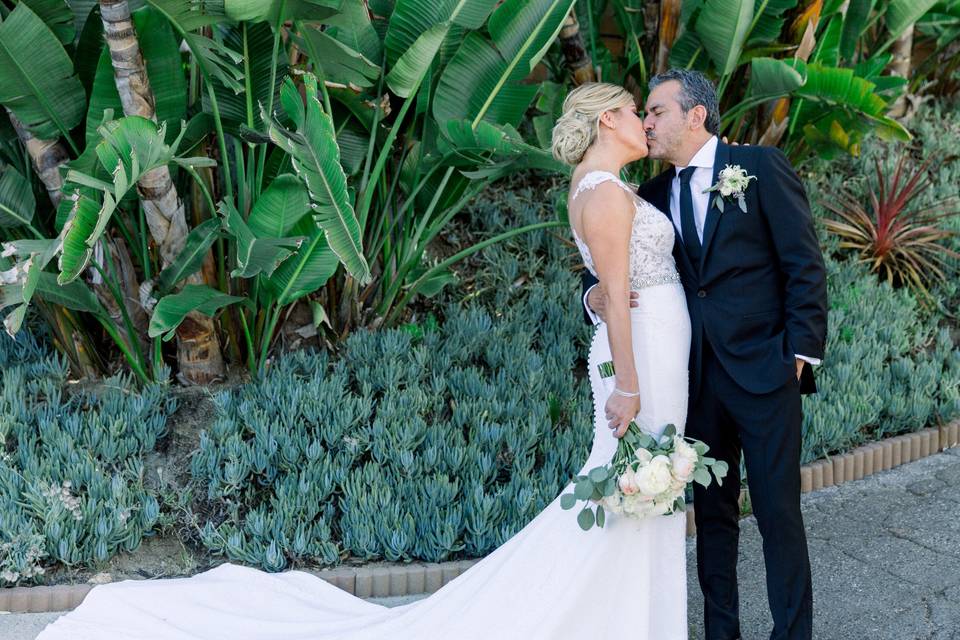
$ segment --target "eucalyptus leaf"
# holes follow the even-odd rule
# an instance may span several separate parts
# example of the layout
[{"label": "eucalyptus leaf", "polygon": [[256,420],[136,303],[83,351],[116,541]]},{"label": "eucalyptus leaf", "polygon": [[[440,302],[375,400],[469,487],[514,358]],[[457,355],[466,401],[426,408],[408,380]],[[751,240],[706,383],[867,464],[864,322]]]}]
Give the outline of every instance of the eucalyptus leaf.
[{"label": "eucalyptus leaf", "polygon": [[577,519],[579,526],[585,531],[589,531],[594,525],[596,520],[593,511],[586,507],[579,512]]}]

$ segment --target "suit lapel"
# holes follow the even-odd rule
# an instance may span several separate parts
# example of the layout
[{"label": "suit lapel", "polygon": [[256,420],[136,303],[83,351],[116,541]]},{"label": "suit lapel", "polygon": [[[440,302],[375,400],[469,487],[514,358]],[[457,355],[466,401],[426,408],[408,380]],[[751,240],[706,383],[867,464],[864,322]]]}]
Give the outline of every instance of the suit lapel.
[{"label": "suit lapel", "polygon": [[[720,196],[715,192],[710,192],[703,234],[701,267],[705,262],[708,256],[709,249],[717,228],[722,211],[713,206],[713,199]],[[711,186],[717,183],[720,170],[730,162],[730,147],[721,141],[718,143],[714,162]],[[721,202],[721,206],[727,203]]]}]

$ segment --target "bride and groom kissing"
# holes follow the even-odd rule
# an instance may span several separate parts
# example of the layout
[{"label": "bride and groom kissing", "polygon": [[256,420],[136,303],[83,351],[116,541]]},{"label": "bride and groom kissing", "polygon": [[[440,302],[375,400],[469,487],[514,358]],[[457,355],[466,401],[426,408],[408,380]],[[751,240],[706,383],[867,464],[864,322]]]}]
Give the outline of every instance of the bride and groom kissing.
[{"label": "bride and groom kissing", "polygon": [[[601,180],[637,157],[656,158],[672,166],[637,189],[636,194],[670,221],[674,238],[671,253],[682,284],[690,328],[688,415],[684,434],[709,444],[711,455],[727,462],[732,473],[722,485],[694,486],[697,572],[704,599],[705,636],[709,640],[730,640],[740,637],[737,579],[740,460],[743,453],[753,512],[762,536],[769,605],[773,620],[771,640],[812,638],[812,597],[811,574],[800,504],[801,395],[816,392],[812,367],[824,356],[827,321],[825,270],[804,189],[786,157],[775,148],[728,145],[718,139],[720,118],[715,88],[701,73],[673,69],[652,79],[642,121],[619,87],[596,85],[572,91],[568,99],[569,114],[577,114],[578,105],[623,100],[619,109],[599,111],[596,135],[574,170],[571,182]],[[612,323],[643,304],[644,289],[623,286],[622,267],[607,264],[607,283],[602,268],[584,271],[584,302],[588,321]],[[571,225],[581,224],[588,236],[586,259],[622,246],[624,228],[610,229],[610,218],[622,193],[614,186],[581,207],[571,202]],[[626,396],[634,387],[610,395],[604,417],[618,433],[634,409]],[[562,156],[567,138],[561,136],[555,148]],[[652,319],[669,324],[684,323],[664,316]],[[658,376],[656,361],[636,366],[651,366]],[[620,183],[615,174],[607,182]]]},{"label": "bride and groom kissing", "polygon": [[[694,485],[698,579],[703,593],[706,640],[740,639],[737,586],[739,469],[743,453],[753,510],[762,536],[773,640],[809,640],[812,636],[812,585],[800,501],[801,394],[814,391],[812,368],[823,357],[827,321],[825,272],[804,189],[783,153],[773,148],[728,145],[718,139],[720,119],[714,86],[697,71],[675,70],[653,77],[642,119],[632,94],[614,84],[592,83],[572,90],[553,132],[553,155],[572,166],[568,210],[573,236],[584,260],[585,311],[596,326],[588,360],[594,407],[593,444],[583,470],[610,463],[630,422],[656,435],[669,424],[710,446],[710,455],[726,462],[730,471],[723,484]],[[582,531],[558,498],[490,555],[423,600],[391,608],[357,598],[302,570],[276,574],[227,563],[189,578],[119,582],[95,587],[79,607],[45,628],[38,640],[228,640],[581,640],[585,638],[688,640],[685,517],[683,511],[640,519],[609,517],[604,527]],[[657,158],[673,166],[636,189],[619,179],[622,168],[642,158]],[[613,361],[615,376],[602,379],[599,365]]]}]

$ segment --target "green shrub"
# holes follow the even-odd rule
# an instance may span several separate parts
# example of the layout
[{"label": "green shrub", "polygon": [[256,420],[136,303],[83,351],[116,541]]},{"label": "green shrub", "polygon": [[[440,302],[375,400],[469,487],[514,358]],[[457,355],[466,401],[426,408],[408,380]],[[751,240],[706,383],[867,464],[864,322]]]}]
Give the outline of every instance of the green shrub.
[{"label": "green shrub", "polygon": [[948,420],[960,413],[960,351],[952,344],[948,329],[938,328],[936,320],[925,316],[910,293],[881,283],[862,266],[850,261],[839,262],[828,258],[829,331],[825,362],[817,368],[818,394],[805,399],[802,459],[806,462],[889,434],[918,430],[940,419]]},{"label": "green shrub", "polygon": [[160,512],[156,494],[144,486],[143,459],[166,429],[166,419],[175,409],[175,402],[169,398],[164,384],[137,388],[126,375],[105,380],[96,390],[68,392],[66,362],[24,331],[16,340],[0,339],[0,557],[0,584],[20,582],[35,578],[54,562],[69,566],[90,566],[104,561],[121,550],[132,551],[138,547],[143,537],[152,533]]},{"label": "green shrub", "polygon": [[[346,555],[367,559],[440,561],[459,553],[479,557],[504,542],[548,504],[584,461],[592,436],[592,408],[586,383],[573,375],[588,330],[573,309],[577,302],[576,282],[561,258],[543,254],[563,250],[553,238],[542,231],[489,250],[462,270],[485,290],[462,304],[456,295],[445,294],[440,308],[443,318],[438,328],[428,321],[398,329],[353,333],[336,359],[310,351],[281,357],[260,382],[215,396],[218,416],[192,461],[192,475],[211,514],[203,524],[201,542],[213,552],[271,570],[281,570],[291,561],[313,560],[332,565]],[[487,203],[474,213],[474,221],[497,229],[500,204]],[[523,224],[535,221],[540,209],[507,196],[518,209],[509,211]],[[520,286],[515,281],[535,268],[536,274]]]}]

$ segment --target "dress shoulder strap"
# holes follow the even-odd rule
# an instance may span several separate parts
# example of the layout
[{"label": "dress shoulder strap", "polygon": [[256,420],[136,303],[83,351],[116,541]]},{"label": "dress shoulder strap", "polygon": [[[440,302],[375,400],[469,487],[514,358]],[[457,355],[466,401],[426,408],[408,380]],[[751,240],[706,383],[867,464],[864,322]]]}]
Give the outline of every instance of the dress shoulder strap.
[{"label": "dress shoulder strap", "polygon": [[593,190],[598,185],[604,182],[611,181],[619,186],[632,195],[636,195],[636,190],[609,171],[595,170],[589,172],[582,177],[575,190],[572,198],[576,198],[581,192],[587,189]]}]

